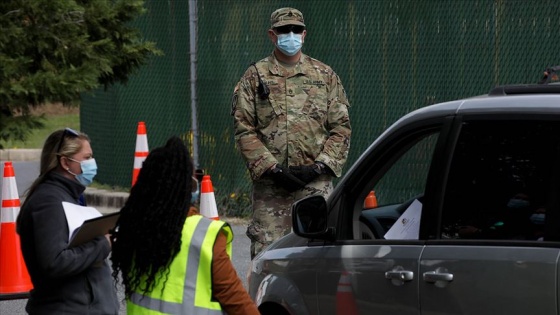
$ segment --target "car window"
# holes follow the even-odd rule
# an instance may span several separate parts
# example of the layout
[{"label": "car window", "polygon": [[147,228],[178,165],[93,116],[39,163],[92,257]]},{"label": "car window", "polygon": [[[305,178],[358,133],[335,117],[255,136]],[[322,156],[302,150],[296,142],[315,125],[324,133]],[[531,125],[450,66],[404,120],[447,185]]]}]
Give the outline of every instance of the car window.
[{"label": "car window", "polygon": [[550,197],[558,157],[560,122],[528,120],[522,121],[487,121],[469,121],[463,124],[453,156],[445,192],[442,211],[441,237],[455,239],[530,240],[537,241],[546,240],[545,225],[554,223],[547,222],[548,213],[556,208]]},{"label": "car window", "polygon": [[[409,139],[404,147],[408,148],[396,159],[392,160],[382,168],[387,170],[379,180],[370,189],[370,193],[364,201],[364,207],[360,217],[361,239],[384,239],[386,234],[398,220],[399,226],[403,227],[408,223],[407,229],[412,227],[409,234],[390,238],[413,239],[418,239],[418,230],[420,219],[422,197],[424,193],[429,170],[431,165],[434,150],[440,131],[432,131],[429,133],[421,134]],[[420,204],[420,209],[416,209],[415,221],[409,219],[404,219],[403,214],[415,201]],[[371,197],[375,198],[373,203]]]},{"label": "car window", "polygon": [[376,194],[378,205],[399,204],[411,198],[419,195],[423,193],[425,189],[426,180],[432,157],[433,152],[437,138],[437,134],[431,134],[419,139],[415,144],[398,159],[378,182],[374,188]]}]

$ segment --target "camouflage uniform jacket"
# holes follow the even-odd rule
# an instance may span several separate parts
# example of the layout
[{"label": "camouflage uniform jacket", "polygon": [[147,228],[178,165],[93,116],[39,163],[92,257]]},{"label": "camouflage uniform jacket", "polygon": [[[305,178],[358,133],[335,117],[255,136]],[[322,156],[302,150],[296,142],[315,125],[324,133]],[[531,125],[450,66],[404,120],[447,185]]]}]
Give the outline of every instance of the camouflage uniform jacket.
[{"label": "camouflage uniform jacket", "polygon": [[262,101],[257,92],[259,81],[254,66],[249,67],[236,86],[232,103],[232,115],[234,115],[235,139],[253,180],[259,179],[264,172],[276,163],[283,166],[309,165],[315,162],[323,162],[339,177],[347,157],[350,143],[351,129],[348,112],[349,103],[345,91],[337,74],[327,65],[315,59],[303,54],[296,65],[288,70],[279,64],[276,57],[272,54],[256,63],[261,79],[270,89],[270,96]]}]

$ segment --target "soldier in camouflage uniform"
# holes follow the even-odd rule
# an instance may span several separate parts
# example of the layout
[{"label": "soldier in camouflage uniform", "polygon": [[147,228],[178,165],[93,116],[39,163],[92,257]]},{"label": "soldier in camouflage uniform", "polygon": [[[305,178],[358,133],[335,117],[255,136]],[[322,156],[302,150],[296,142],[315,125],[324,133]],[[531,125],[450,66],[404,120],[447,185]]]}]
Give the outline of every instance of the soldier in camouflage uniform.
[{"label": "soldier in camouflage uniform", "polygon": [[329,66],[302,53],[301,49],[306,33],[303,16],[300,11],[292,8],[281,8],[271,14],[271,25],[268,34],[275,47],[272,54],[250,66],[236,85],[232,105],[232,113],[234,117],[235,139],[253,180],[253,218],[246,232],[251,240],[251,258],[275,240],[291,231],[291,206],[294,201],[313,194],[320,194],[327,197],[333,189],[332,178],[340,176],[347,157],[350,144],[351,129],[348,112],[349,103],[339,77]]}]

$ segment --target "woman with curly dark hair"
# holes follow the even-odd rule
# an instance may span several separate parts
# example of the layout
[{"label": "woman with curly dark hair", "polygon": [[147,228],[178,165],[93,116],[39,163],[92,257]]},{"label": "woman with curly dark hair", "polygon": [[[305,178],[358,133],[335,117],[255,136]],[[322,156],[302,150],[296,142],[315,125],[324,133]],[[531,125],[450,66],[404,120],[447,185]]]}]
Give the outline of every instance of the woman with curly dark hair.
[{"label": "woman with curly dark hair", "polygon": [[193,176],[193,166],[187,148],[179,137],[171,137],[164,146],[152,150],[144,162],[127,201],[121,211],[116,230],[113,235],[113,249],[111,257],[114,277],[117,282],[121,276],[124,286],[128,314],[221,314],[225,311],[229,314],[260,314],[245,290],[230,260],[232,231],[227,223],[202,217],[191,206],[191,192],[197,189],[197,183]]}]

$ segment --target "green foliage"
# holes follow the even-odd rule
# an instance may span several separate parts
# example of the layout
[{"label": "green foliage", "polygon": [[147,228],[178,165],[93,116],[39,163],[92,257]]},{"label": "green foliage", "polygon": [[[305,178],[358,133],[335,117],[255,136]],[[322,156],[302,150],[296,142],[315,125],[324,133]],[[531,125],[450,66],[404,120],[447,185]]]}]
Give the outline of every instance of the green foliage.
[{"label": "green foliage", "polygon": [[90,187],[94,188],[111,192],[120,192],[129,193],[130,191],[130,187],[122,187],[117,185],[113,185],[103,184],[98,182],[94,180],[91,184]]},{"label": "green foliage", "polygon": [[[79,114],[54,115],[40,115],[43,126],[39,128],[33,127],[16,129],[18,128],[0,128],[0,147],[7,149],[41,149],[45,140],[50,134],[56,130],[68,127],[76,130],[80,130]],[[29,133],[26,137],[17,136],[20,130],[24,130]],[[22,117],[16,117],[15,121],[17,122],[17,120]]]},{"label": "green foliage", "polygon": [[250,193],[250,189],[246,187],[235,188],[235,191],[229,194],[222,194],[220,191],[216,190],[215,195],[216,193],[218,211],[220,216],[248,218],[252,214],[252,210]]},{"label": "green foliage", "polygon": [[22,143],[31,135],[33,130],[35,129],[44,127],[44,116],[35,117],[31,116],[17,116],[10,119],[0,113],[0,149],[4,148],[3,147],[3,143],[10,142],[18,142]]},{"label": "green foliage", "polygon": [[138,30],[128,24],[145,12],[143,0],[116,0],[112,1],[100,0],[9,0],[0,2],[0,24],[2,28],[0,35],[0,113],[0,120],[3,140],[9,138],[24,139],[29,133],[26,129],[40,126],[38,119],[29,116],[30,108],[51,102],[58,102],[75,105],[79,103],[81,93],[93,90],[101,86],[107,87],[116,83],[126,83],[129,77],[140,67],[146,64],[150,56],[163,54],[152,42],[143,40]]}]

